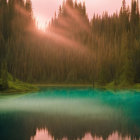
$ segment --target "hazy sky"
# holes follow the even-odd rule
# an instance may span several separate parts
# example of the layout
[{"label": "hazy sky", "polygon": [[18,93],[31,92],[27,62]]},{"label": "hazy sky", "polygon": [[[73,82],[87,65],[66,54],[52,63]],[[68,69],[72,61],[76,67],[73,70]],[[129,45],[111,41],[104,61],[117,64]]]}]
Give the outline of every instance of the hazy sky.
[{"label": "hazy sky", "polygon": [[[63,3],[61,2],[64,0],[32,0],[34,16],[35,16],[38,22],[38,26],[39,24],[40,28],[44,28],[46,22],[50,20],[52,16],[54,16],[55,11],[58,11],[59,5]],[[87,13],[88,13],[90,19],[93,15],[93,13],[99,13],[99,14],[103,12],[104,11],[108,11],[110,14],[114,12],[119,10],[121,6],[122,0],[78,0],[81,1],[85,1],[87,9]],[[126,0],[127,4],[130,4],[131,2],[131,0]]]}]

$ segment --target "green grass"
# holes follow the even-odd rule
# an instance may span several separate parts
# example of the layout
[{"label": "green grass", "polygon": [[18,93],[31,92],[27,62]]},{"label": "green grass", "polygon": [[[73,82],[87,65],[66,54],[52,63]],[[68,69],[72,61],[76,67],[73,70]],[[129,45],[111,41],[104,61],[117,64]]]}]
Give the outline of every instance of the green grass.
[{"label": "green grass", "polygon": [[104,85],[98,84],[100,83],[95,83],[93,87],[93,84],[87,84],[89,83],[84,84],[80,84],[76,83],[77,84],[73,83],[75,84],[71,83],[72,84],[68,83],[70,84],[66,83],[57,83],[59,84],[54,83],[40,84],[36,84],[33,86],[36,86],[40,88],[47,87],[63,87],[61,88],[65,87],[63,88],[68,87],[80,87],[78,88],[84,87],[82,88],[87,87],[99,89],[112,90],[136,90],[140,91],[140,82],[139,84],[135,84],[131,85],[125,82],[126,83],[122,83],[118,85],[115,85],[114,82],[109,83]]},{"label": "green grass", "polygon": [[116,86],[114,82],[112,82],[104,85],[101,85],[97,83],[96,83],[94,87],[97,88],[99,88],[109,90],[136,90],[140,91],[140,83],[134,84],[128,84],[127,82],[123,82],[117,85]]},{"label": "green grass", "polygon": [[[13,80],[13,78],[9,73],[8,76],[8,84],[9,88],[3,91],[0,91],[0,94],[11,94],[22,93],[26,93],[36,91],[40,89],[40,88],[47,87],[93,87],[93,85],[91,84],[86,83],[82,84],[74,83],[55,83],[39,84],[31,84],[25,83],[17,79]],[[110,83],[105,85],[98,84],[100,83],[95,83],[94,88],[104,89],[109,90],[125,90],[132,89],[140,91],[140,82],[139,84],[135,84],[131,85],[126,83],[128,82],[122,82],[121,84],[117,85],[113,84],[115,83],[113,82]],[[0,80],[1,82],[1,78]]]},{"label": "green grass", "polygon": [[20,93],[25,93],[33,91],[36,91],[40,89],[38,87],[31,84],[25,83],[17,79],[13,80],[13,78],[9,73],[8,75],[8,88],[2,91],[0,91],[1,94],[5,94],[8,93],[6,94]]}]

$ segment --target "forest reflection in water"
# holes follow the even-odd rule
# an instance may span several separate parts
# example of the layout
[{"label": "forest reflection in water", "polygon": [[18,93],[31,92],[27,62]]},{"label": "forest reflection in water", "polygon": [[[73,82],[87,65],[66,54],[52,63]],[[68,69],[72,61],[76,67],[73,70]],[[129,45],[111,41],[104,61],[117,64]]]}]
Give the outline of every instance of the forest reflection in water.
[{"label": "forest reflection in water", "polygon": [[114,91],[100,90],[89,88],[47,88],[35,93],[32,93],[19,96],[12,95],[8,96],[2,96],[0,99],[0,139],[5,140],[64,140],[140,140],[140,92],[134,91]]},{"label": "forest reflection in water", "polygon": [[[52,137],[49,133],[47,129],[40,129],[42,130],[37,129],[36,131],[36,135],[32,137],[31,136],[31,140],[55,140],[54,137]],[[114,132],[114,133],[108,136],[107,140],[131,140],[131,137],[129,136],[124,136],[124,137],[120,135],[119,134],[118,132]],[[92,136],[92,134],[90,133],[86,133],[84,137],[80,139],[76,139],[79,140],[103,140],[103,138],[101,137],[96,136]],[[65,137],[63,138],[61,139],[63,140],[69,140]]]}]

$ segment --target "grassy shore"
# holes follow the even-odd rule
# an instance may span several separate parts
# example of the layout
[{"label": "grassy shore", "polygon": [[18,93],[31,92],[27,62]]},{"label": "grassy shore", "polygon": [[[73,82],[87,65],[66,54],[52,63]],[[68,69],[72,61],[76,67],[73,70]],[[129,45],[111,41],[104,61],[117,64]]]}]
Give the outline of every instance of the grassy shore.
[{"label": "grassy shore", "polygon": [[78,83],[74,84],[72,83],[70,84],[66,83],[68,84],[64,83],[49,83],[45,84],[35,84],[33,85],[40,88],[47,87],[93,87],[93,85],[91,84],[76,84]]},{"label": "grassy shore", "polygon": [[9,82],[9,88],[5,90],[0,91],[0,94],[18,94],[21,93],[19,94],[23,93],[34,92],[39,90],[39,88],[33,85],[21,82],[22,81],[18,81],[14,82]]},{"label": "grassy shore", "polygon": [[135,90],[140,91],[140,83],[134,84],[123,84],[115,85],[114,82],[111,82],[111,83],[103,85],[101,85],[97,83],[94,85],[94,88],[96,88],[108,90]]},{"label": "grassy shore", "polygon": [[41,89],[42,88],[53,88],[57,87],[62,88],[60,87],[64,88],[68,88],[66,87],[71,88],[69,87],[76,88],[74,87],[81,88],[94,88],[98,89],[113,90],[136,90],[140,91],[140,82],[139,84],[127,85],[128,84],[124,85],[115,85],[113,82],[105,85],[102,85],[97,83],[93,84],[95,85],[86,83],[85,84],[81,84],[75,83],[76,84],[64,83],[55,83],[39,84],[30,84],[22,82],[16,79],[14,82],[12,79],[12,77],[10,77],[8,81],[9,88],[7,90],[1,91],[0,90],[0,94],[14,94],[25,93],[37,91]]},{"label": "grassy shore", "polygon": [[39,90],[39,87],[35,86],[31,84],[25,83],[17,79],[13,80],[13,78],[9,73],[8,78],[8,88],[6,89],[1,90],[0,93],[1,94],[14,94],[31,92]]},{"label": "grassy shore", "polygon": [[138,84],[132,84],[134,85],[127,84],[123,85],[125,84],[115,85],[113,82],[108,84],[102,85],[98,83],[93,84],[95,85],[91,84],[87,84],[89,83],[83,84],[77,84],[79,83],[74,84],[70,83],[72,84],[68,83],[70,84],[66,83],[68,84],[64,83],[55,83],[39,84],[35,84],[33,85],[40,88],[55,87],[63,87],[61,88],[65,87],[63,88],[68,87],[68,88],[71,87],[75,87],[84,88],[86,87],[99,89],[112,90],[139,90],[140,92],[140,83]]}]

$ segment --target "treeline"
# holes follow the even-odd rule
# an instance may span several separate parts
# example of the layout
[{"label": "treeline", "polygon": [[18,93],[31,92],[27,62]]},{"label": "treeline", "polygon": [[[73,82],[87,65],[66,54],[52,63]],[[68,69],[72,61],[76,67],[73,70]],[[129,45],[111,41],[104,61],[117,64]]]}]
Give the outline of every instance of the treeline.
[{"label": "treeline", "polygon": [[103,85],[112,82],[116,85],[126,85],[140,82],[140,23],[139,4],[137,0],[132,0],[131,7],[127,6],[125,0],[123,0],[120,12],[110,15],[106,12],[101,15],[94,15],[91,21],[89,21],[86,9],[85,3],[79,3],[76,1],[68,0],[64,1],[58,12],[56,12],[54,17],[49,24],[45,33],[41,32],[36,28],[35,21],[33,18],[31,2],[30,0],[0,0],[0,82],[1,87],[8,87],[8,73],[12,74],[14,80],[17,78],[23,81],[30,82],[44,83],[48,82],[88,83],[92,83],[96,82]]},{"label": "treeline", "polygon": [[122,1],[122,6],[119,14],[117,13],[116,13],[111,16],[110,16],[106,13],[103,14],[102,17],[98,16],[94,16],[91,22],[92,34],[92,45],[96,52],[97,63],[96,66],[97,71],[96,76],[96,80],[103,84],[108,83],[114,81],[115,86],[116,85],[121,84],[123,85],[132,84],[140,82],[140,21],[139,8],[139,4],[138,0],[132,0],[131,7],[127,6],[125,0]]},{"label": "treeline", "polygon": [[[106,11],[101,15],[94,15],[91,21],[88,20],[86,13],[85,3],[81,4],[82,3],[72,2],[72,0],[67,0],[59,9],[58,16],[53,19],[52,20],[49,27],[51,31],[63,36],[70,35],[66,38],[70,38],[71,42],[75,41],[81,45],[81,51],[83,46],[87,49],[88,47],[89,52],[85,50],[83,55],[81,52],[79,56],[84,56],[85,53],[88,58],[81,57],[81,63],[78,64],[78,67],[85,65],[82,70],[83,72],[87,67],[87,71],[84,73],[81,73],[78,80],[81,76],[83,81],[96,82],[104,85],[111,82],[115,85],[127,85],[136,83],[140,83],[140,23],[139,4],[139,0],[132,0],[131,7],[127,6],[125,0],[122,1],[122,6],[119,13],[114,13],[113,15],[109,15]],[[77,71],[72,71],[75,76],[74,76],[77,81],[77,76],[81,71],[76,68]],[[88,60],[85,62],[84,60]]]},{"label": "treeline", "polygon": [[31,34],[29,34],[31,29],[34,30],[35,28],[34,22],[32,18],[32,11],[31,2],[32,1],[28,0],[26,2],[23,0],[0,0],[0,88],[3,89],[8,88],[8,73],[12,73],[13,77],[13,80],[15,80],[18,73],[17,72],[19,70],[22,75],[22,71],[20,71],[21,70],[16,68],[22,63],[23,66],[25,60],[21,61],[21,56],[23,60],[24,58],[23,57],[25,54],[24,50],[28,48],[29,46],[30,45],[26,46],[26,40],[28,43],[29,37],[30,39]]}]

